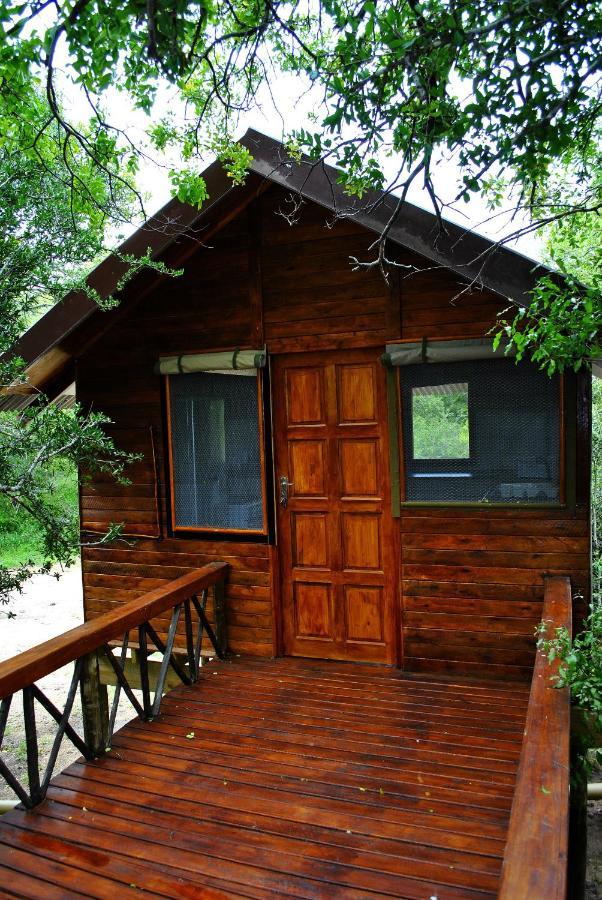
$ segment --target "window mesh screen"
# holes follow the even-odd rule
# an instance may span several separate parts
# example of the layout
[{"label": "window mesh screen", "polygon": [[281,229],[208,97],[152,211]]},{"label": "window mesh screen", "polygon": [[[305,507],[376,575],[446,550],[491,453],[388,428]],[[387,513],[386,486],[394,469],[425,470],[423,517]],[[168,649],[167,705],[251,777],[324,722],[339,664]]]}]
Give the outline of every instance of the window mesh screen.
[{"label": "window mesh screen", "polygon": [[257,375],[200,373],[174,376],[170,380],[173,486],[176,526],[205,527],[263,531],[261,460],[259,443]]},{"label": "window mesh screen", "polygon": [[444,502],[545,503],[559,502],[559,458],[560,402],[558,377],[550,378],[528,363],[517,364],[512,360],[481,360],[468,362],[412,365],[400,368],[407,501]]}]

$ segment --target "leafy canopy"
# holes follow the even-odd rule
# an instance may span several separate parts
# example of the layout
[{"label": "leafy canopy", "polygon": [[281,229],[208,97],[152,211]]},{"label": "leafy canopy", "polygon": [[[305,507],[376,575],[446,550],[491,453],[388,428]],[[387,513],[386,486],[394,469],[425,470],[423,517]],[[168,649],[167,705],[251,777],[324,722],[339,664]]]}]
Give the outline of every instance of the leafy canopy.
[{"label": "leafy canopy", "polygon": [[[147,153],[179,157],[170,170],[175,195],[198,206],[208,199],[200,162],[208,150],[219,156],[236,184],[243,181],[252,157],[234,138],[241,115],[267,101],[279,103],[278,84],[283,75],[310,92],[313,113],[301,128],[291,123],[287,96],[283,127],[292,159],[305,151],[316,165],[322,158],[339,165],[345,191],[367,204],[366,191],[395,192],[401,197],[369,264],[386,266],[386,237],[413,183],[425,186],[437,216],[443,212],[440,160],[448,156],[459,162],[459,179],[451,194],[460,201],[484,192],[495,203],[510,190],[517,208],[530,211],[534,223],[513,232],[553,225],[551,260],[567,273],[568,289],[552,278],[541,283],[531,305],[506,330],[522,352],[532,352],[547,369],[578,364],[596,348],[600,319],[600,211],[602,207],[599,140],[602,8],[596,0],[365,0],[235,0],[0,0],[0,329],[0,351],[7,350],[38,311],[80,282],[89,263],[105,251],[106,228],[146,212],[134,179]],[[127,460],[102,433],[100,417],[34,407],[0,417],[0,494],[20,512],[40,522],[46,563],[71,560],[77,540],[75,527],[61,520],[51,501],[54,471],[66,462],[105,466],[119,476]],[[146,138],[111,119],[112,109],[120,95],[149,118]],[[0,359],[0,384],[23,378],[23,363],[8,357]],[[0,571],[0,597],[23,581],[26,572]],[[76,90],[86,102],[88,122],[82,126],[67,100]],[[594,249],[583,269],[584,245]],[[129,260],[135,270],[151,260]]]},{"label": "leafy canopy", "polygon": [[[151,136],[159,150],[175,142],[191,162],[187,177],[180,169],[173,174],[181,195],[200,203],[204,194],[194,182],[195,161],[208,146],[230,162],[234,177],[243,175],[246,154],[230,140],[240,112],[254,108],[266,80],[281,70],[295,74],[302,86],[315,85],[315,127],[295,131],[284,120],[293,148],[309,150],[315,159],[328,156],[342,167],[345,186],[358,196],[369,188],[406,190],[416,178],[425,184],[437,209],[436,170],[441,151],[456,154],[461,166],[459,198],[488,189],[502,176],[517,186],[523,202],[534,204],[553,164],[565,151],[587,147],[600,109],[599,74],[602,63],[602,8],[593,0],[395,0],[377,4],[372,0],[171,0],[163,4],[128,0],[87,0],[20,3],[0,0],[0,24],[3,28],[0,79],[8,83],[36,69],[44,80],[50,117],[62,124],[66,138],[80,144],[97,162],[111,168],[120,152],[120,164],[137,165],[132,136],[115,131],[97,102],[111,86],[127,94],[136,107],[151,114],[162,84],[174,85],[187,105],[149,122]],[[62,107],[57,89],[57,69],[65,69],[88,97],[96,131],[82,137]],[[382,164],[387,155],[394,157],[396,174],[388,178]]]},{"label": "leafy canopy", "polygon": [[[595,759],[599,766],[602,762],[600,739],[602,732],[602,379],[594,378],[592,404],[592,462],[591,485],[592,565],[592,604],[582,630],[572,638],[563,627],[551,635],[543,622],[539,627],[539,645],[550,661],[560,660],[556,682],[559,687],[569,686],[573,703],[586,712],[580,729],[574,729],[580,752],[577,774],[585,777],[591,767],[586,750],[596,746]],[[585,310],[585,303],[591,303],[587,315],[595,320],[593,327],[599,333],[602,326],[602,310],[600,302],[594,305],[602,283],[600,264],[602,243],[602,221],[599,214],[590,212],[555,221],[549,230],[547,248],[550,260],[557,262],[574,288],[573,302],[569,317],[554,319],[556,310],[552,309],[550,320],[560,339],[569,343],[578,339],[571,332],[571,315],[577,315],[580,308]],[[555,180],[558,187],[557,200],[571,181],[571,172],[559,167]],[[534,297],[534,315],[545,317],[550,307],[542,305],[548,300],[543,292]],[[602,181],[602,169],[598,168],[598,186]],[[534,351],[543,359],[541,346]],[[597,340],[597,335],[592,335],[591,341]]]},{"label": "leafy canopy", "polygon": [[[7,96],[34,73],[44,87],[45,116],[30,126],[43,135],[54,128],[70,171],[73,157],[92,161],[83,183],[70,173],[72,191],[85,197],[92,169],[115,191],[119,187],[129,190],[143,153],[177,153],[182,160],[171,168],[173,188],[179,198],[200,206],[208,197],[200,160],[209,149],[224,161],[235,183],[243,180],[250,161],[249,151],[233,140],[241,115],[262,105],[279,104],[291,157],[307,152],[316,164],[325,158],[341,167],[340,179],[349,194],[365,199],[368,189],[399,194],[399,203],[374,248],[376,258],[367,264],[385,266],[386,236],[413,184],[424,186],[439,217],[446,207],[440,195],[451,187],[441,183],[441,160],[449,156],[458,162],[460,175],[451,193],[453,203],[483,193],[495,204],[510,191],[516,208],[530,213],[533,223],[509,228],[502,241],[568,216],[601,209],[599,152],[591,153],[601,106],[602,8],[598,0],[323,0],[169,0],[161,3],[138,0],[0,0],[0,93]],[[575,365],[591,350],[599,283],[581,300],[569,283],[570,303],[554,283],[543,284],[534,298],[535,307],[520,314],[528,336],[514,335],[521,351],[543,343],[542,365]],[[111,121],[117,91],[148,117],[148,135],[139,146],[137,133]],[[313,111],[308,121],[296,129],[291,121],[292,98],[280,99],[279,82],[284,74],[310,95]],[[75,89],[86,99],[92,125],[84,131],[77,126],[61,98],[61,88]],[[559,161],[569,165],[577,189],[564,198],[553,182]],[[10,108],[0,109],[0,135],[9,130]],[[568,317],[574,340],[556,327]],[[26,151],[35,156],[39,149],[34,138]],[[142,197],[134,191],[134,200],[142,208]]]},{"label": "leafy canopy", "polygon": [[568,367],[578,370],[585,361],[602,355],[600,336],[602,332],[602,173],[602,139],[599,130],[582,153],[572,149],[554,166],[546,188],[546,194],[538,202],[539,210],[546,223],[546,254],[548,263],[562,274],[562,280],[552,276],[540,279],[529,305],[512,311],[512,318],[502,324],[499,337],[506,336],[515,346],[520,359],[526,353],[550,373]]},{"label": "leafy canopy", "polygon": [[[81,148],[63,146],[57,125],[43,129],[48,110],[31,82],[8,94],[0,92],[0,116],[12,108],[18,95],[23,116],[11,119],[11,127],[0,134],[0,183],[3,187],[0,208],[0,353],[7,353],[23,331],[43,310],[81,282],[93,259],[106,252],[104,241],[107,223],[115,220],[126,209],[125,196],[113,193],[106,177]],[[47,571],[55,564],[71,564],[79,548],[77,513],[56,503],[56,483],[63,478],[66,468],[80,465],[90,469],[100,469],[120,478],[131,457],[119,451],[102,430],[108,420],[102,415],[44,405],[44,397],[20,412],[0,412],[0,493],[3,523],[10,513],[33,524],[38,535],[41,569]],[[6,602],[11,591],[19,588],[31,573],[30,559],[13,569],[0,564],[0,602]],[[0,385],[27,388],[23,361],[12,355],[0,356]],[[107,537],[114,537],[120,531],[115,525]],[[74,179],[82,189],[73,190]]]}]

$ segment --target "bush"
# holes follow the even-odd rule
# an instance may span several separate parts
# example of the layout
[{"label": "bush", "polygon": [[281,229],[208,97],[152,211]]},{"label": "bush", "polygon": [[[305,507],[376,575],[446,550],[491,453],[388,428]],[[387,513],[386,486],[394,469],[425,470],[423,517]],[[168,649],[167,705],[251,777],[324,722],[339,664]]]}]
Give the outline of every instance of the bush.
[{"label": "bush", "polygon": [[597,763],[602,765],[602,750],[600,746],[602,739],[602,605],[596,604],[591,607],[583,629],[572,640],[566,628],[558,628],[553,636],[548,637],[546,633],[546,625],[543,621],[538,628],[538,648],[544,652],[549,662],[559,660],[558,672],[554,679],[557,687],[569,687],[571,694],[571,703],[582,711],[576,736],[580,744],[578,749],[582,764],[587,769],[587,751],[591,748],[596,748],[594,756]]},{"label": "bush", "polygon": [[[12,569],[24,565],[43,565],[45,560],[43,531],[37,521],[21,509],[15,509],[7,497],[0,495],[0,564]],[[48,481],[46,493],[50,502],[62,518],[71,517],[78,513],[78,485],[76,467],[65,462],[56,467]]]}]

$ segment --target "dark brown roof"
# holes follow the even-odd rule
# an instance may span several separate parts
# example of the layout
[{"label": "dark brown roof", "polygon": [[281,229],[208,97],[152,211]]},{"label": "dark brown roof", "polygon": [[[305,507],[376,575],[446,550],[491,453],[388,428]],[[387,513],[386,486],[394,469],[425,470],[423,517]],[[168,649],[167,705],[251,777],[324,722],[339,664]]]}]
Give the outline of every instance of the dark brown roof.
[{"label": "dark brown roof", "polygon": [[[337,182],[338,170],[324,165],[312,165],[307,161],[292,163],[281,143],[252,129],[241,140],[253,156],[249,183],[243,188],[234,188],[219,163],[213,163],[204,173],[211,200],[201,211],[173,199],[166,205],[119,248],[122,253],[141,255],[151,248],[154,258],[161,258],[174,242],[191,229],[201,228],[212,220],[228,199],[251,200],[265,180],[291,190],[331,211],[350,217],[378,235],[389,220],[397,202],[395,197],[372,194],[357,202],[352,201]],[[527,302],[529,293],[538,277],[548,270],[524,256],[449,222],[443,234],[435,215],[406,202],[390,232],[392,242],[417,253],[435,266],[450,269],[467,282],[474,282],[516,302]],[[56,305],[22,336],[15,350],[28,363],[28,376],[33,385],[57,395],[73,376],[70,367],[78,341],[76,333],[99,308],[82,292],[73,292]],[[88,282],[103,298],[112,294],[127,266],[114,255],[110,255],[89,275]],[[71,349],[66,350],[63,345],[69,335]]]}]

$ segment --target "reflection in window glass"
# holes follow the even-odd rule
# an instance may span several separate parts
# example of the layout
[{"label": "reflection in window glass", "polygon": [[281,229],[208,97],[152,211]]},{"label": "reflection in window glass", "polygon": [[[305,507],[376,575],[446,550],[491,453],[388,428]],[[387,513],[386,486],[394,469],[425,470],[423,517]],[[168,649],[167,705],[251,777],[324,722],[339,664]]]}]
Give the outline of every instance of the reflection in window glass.
[{"label": "reflection in window glass", "polygon": [[466,459],[470,457],[468,399],[468,383],[463,383],[446,384],[412,387],[412,419],[413,453],[414,459]]},{"label": "reflection in window glass", "polygon": [[232,373],[201,373],[173,376],[170,380],[170,403],[175,527],[181,527],[263,531],[262,481],[259,428],[258,386],[256,374]]}]

